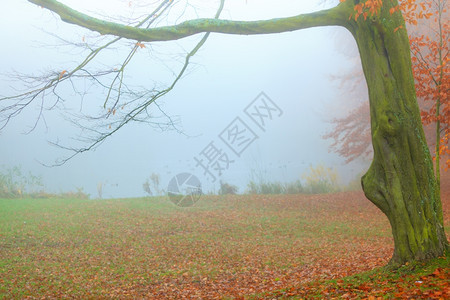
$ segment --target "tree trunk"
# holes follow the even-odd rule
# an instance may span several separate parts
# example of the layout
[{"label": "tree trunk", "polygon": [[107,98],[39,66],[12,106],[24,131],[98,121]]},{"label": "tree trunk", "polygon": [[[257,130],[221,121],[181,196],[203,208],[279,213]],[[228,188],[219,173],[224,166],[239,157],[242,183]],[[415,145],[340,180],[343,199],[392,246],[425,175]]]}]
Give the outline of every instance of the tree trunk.
[{"label": "tree trunk", "polygon": [[[384,1],[383,7],[378,15],[366,20],[361,15],[357,21],[351,21],[347,27],[354,36],[357,42],[369,91],[372,141],[374,150],[374,159],[368,171],[361,180],[366,197],[386,214],[391,224],[395,247],[391,263],[400,264],[414,260],[424,260],[442,255],[448,245],[444,232],[442,207],[435,180],[432,162],[425,138],[416,97],[410,57],[409,41],[402,16],[397,12],[392,15],[388,12],[393,4],[389,1]],[[403,27],[395,32],[399,25]]]}]

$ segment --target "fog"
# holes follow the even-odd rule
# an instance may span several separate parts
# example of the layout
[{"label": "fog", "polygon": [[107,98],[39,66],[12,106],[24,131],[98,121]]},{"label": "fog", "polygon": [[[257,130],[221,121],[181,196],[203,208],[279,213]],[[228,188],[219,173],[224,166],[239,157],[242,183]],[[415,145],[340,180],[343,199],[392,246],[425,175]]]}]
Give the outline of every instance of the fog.
[{"label": "fog", "polygon": [[[48,141],[75,142],[79,131],[65,119],[65,111],[46,111],[35,129],[30,134],[23,134],[35,123],[36,107],[25,110],[0,132],[0,166],[22,166],[23,170],[41,176],[48,191],[55,192],[74,190],[81,187],[94,198],[98,196],[96,188],[99,182],[105,183],[103,197],[136,197],[146,195],[141,185],[153,173],[161,174],[161,187],[165,188],[172,177],[183,172],[195,174],[200,180],[205,192],[218,190],[220,180],[239,186],[239,192],[244,192],[252,173],[264,174],[268,181],[295,181],[310,167],[320,163],[338,170],[343,182],[353,179],[363,168],[357,162],[345,165],[343,159],[328,151],[329,142],[321,138],[330,128],[329,120],[335,110],[336,117],[352,108],[336,107],[336,100],[343,93],[329,75],[343,73],[350,68],[351,61],[338,48],[340,38],[349,34],[339,28],[315,28],[288,33],[256,36],[239,36],[212,34],[202,49],[193,58],[187,73],[172,91],[158,102],[164,112],[176,121],[176,130],[162,130],[140,123],[129,124],[101,144],[96,150],[79,154],[60,167],[46,167],[60,158],[71,154],[52,145]],[[73,65],[83,57],[64,46],[48,33],[55,33],[69,40],[79,40],[85,35],[88,39],[95,34],[62,22],[57,16],[26,1],[7,1],[0,12],[1,38],[1,96],[14,93],[8,75],[15,71],[36,75],[43,70],[61,70],[66,65]],[[130,68],[137,83],[144,84],[153,80],[170,84],[169,75],[177,69],[191,42],[200,40],[197,36],[183,41],[154,44],[153,53],[161,53],[162,60],[158,68],[151,62],[143,49]],[[240,0],[227,2],[222,18],[249,20],[288,16],[323,9],[323,5],[310,1],[249,1]],[[237,155],[230,150],[220,136],[238,116],[253,132],[256,139]],[[232,163],[212,180],[195,161],[211,142],[226,152]],[[279,108],[262,129],[244,111],[262,93]],[[75,8],[90,12],[106,7],[101,14],[118,14],[128,8],[129,1],[60,1],[71,5],[76,2]],[[91,94],[84,101],[89,105],[103,106],[104,94]],[[201,13],[213,15],[216,5],[203,1],[206,7]],[[81,101],[74,96],[68,107],[75,109]],[[114,61],[118,52],[110,51],[104,59]]]}]

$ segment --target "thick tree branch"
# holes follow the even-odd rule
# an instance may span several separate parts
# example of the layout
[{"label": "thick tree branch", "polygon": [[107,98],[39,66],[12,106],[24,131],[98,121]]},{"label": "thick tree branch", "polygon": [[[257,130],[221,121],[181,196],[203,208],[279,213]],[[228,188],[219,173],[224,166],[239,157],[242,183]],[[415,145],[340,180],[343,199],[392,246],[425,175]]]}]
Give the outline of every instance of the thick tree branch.
[{"label": "thick tree branch", "polygon": [[64,22],[71,23],[102,34],[118,36],[129,39],[147,42],[156,41],[164,41],[175,40],[204,32],[211,32],[229,34],[247,35],[264,34],[285,32],[314,27],[323,26],[346,26],[350,12],[351,6],[348,1],[340,4],[333,8],[307,14],[303,14],[291,17],[257,21],[237,21],[213,19],[198,19],[186,21],[177,25],[152,28],[139,28],[102,20],[90,16],[75,10],[55,0],[27,0],[30,2],[48,9],[59,15]]}]

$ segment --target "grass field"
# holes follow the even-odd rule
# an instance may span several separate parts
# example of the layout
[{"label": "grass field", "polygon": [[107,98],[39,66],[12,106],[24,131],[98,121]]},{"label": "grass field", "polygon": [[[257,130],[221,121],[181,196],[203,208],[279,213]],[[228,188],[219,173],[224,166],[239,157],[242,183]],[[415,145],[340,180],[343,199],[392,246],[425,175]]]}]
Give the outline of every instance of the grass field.
[{"label": "grass field", "polygon": [[[178,208],[165,198],[119,199],[113,200],[80,200],[30,199],[0,200],[0,298],[129,298],[135,297],[160,298],[276,298],[297,295],[308,297],[308,291],[331,297],[333,290],[323,286],[339,286],[339,281],[351,287],[354,281],[361,285],[361,277],[349,277],[348,282],[340,278],[384,266],[393,252],[393,243],[387,218],[381,213],[359,192],[346,192],[328,195],[252,196],[205,196],[192,208]],[[444,259],[434,269],[426,270],[420,276],[435,272],[436,278],[448,276],[448,259]],[[444,197],[446,232],[450,230],[449,197]],[[445,293],[448,286],[436,286],[428,288],[439,294]],[[341,288],[341,296],[360,297],[353,293]],[[399,294],[394,283],[391,295]]]}]

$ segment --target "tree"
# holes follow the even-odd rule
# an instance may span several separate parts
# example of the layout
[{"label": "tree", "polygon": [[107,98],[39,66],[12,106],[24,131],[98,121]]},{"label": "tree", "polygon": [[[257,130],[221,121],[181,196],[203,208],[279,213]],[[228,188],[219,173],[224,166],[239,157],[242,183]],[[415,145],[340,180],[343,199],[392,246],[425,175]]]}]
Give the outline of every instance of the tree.
[{"label": "tree", "polygon": [[151,196],[155,195],[156,196],[163,194],[164,190],[160,188],[160,183],[161,179],[159,174],[157,173],[152,173],[149,178],[147,178],[145,182],[143,184],[143,190]]},{"label": "tree", "polygon": [[[447,92],[449,83],[448,74],[448,48],[449,26],[448,12],[444,9],[447,1],[437,0],[423,0],[416,4],[409,1],[401,1],[400,7],[406,18],[411,46],[413,73],[415,78],[418,101],[422,114],[422,119],[429,148],[433,151],[436,163],[435,171],[439,189],[440,186],[440,166],[439,161],[440,155],[449,154],[448,147],[448,132],[450,124]],[[349,162],[360,157],[364,158],[372,154],[370,140],[369,103],[366,101],[356,104],[356,108],[349,112],[346,116],[335,118],[331,121],[333,129],[323,137],[332,140],[330,150],[337,153]],[[345,102],[348,107],[349,93],[351,98],[366,100],[361,88],[366,83],[359,81],[363,76],[362,71],[355,67],[349,74],[334,77],[340,82],[341,89],[346,89]],[[447,168],[450,163],[450,157],[447,157]]]},{"label": "tree", "polygon": [[[422,260],[442,255],[448,245],[444,231],[442,205],[438,194],[430,154],[427,148],[417,103],[411,63],[409,41],[402,13],[397,9],[398,1],[369,0],[365,1],[350,0],[342,1],[333,8],[291,17],[258,21],[235,21],[218,19],[221,8],[214,19],[194,19],[174,25],[151,27],[132,26],[98,19],[77,11],[55,0],[28,0],[58,14],[63,21],[77,25],[102,34],[136,41],[136,48],[148,42],[175,40],[206,32],[206,38],[211,32],[243,35],[279,33],[321,26],[341,26],[350,31],[357,43],[369,92],[372,143],[374,148],[374,159],[368,171],[362,178],[362,184],[365,194],[389,219],[394,237],[395,249],[391,262],[396,264],[414,260]],[[154,96],[131,111],[138,114],[145,110],[154,100]],[[60,72],[53,82],[75,76],[77,70],[66,72]],[[137,116],[125,116],[125,124]],[[195,53],[202,43],[189,54]]]},{"label": "tree", "polygon": [[97,191],[99,199],[102,199],[103,193],[103,189],[105,185],[105,184],[106,183],[101,181],[97,183]]},{"label": "tree", "polygon": [[[441,154],[449,154],[448,141],[450,130],[450,112],[448,99],[450,88],[450,69],[448,63],[449,46],[447,41],[450,37],[450,22],[445,9],[447,0],[420,1],[420,10],[418,14],[416,11],[419,6],[410,8],[410,10],[405,9],[407,18],[411,24],[417,25],[417,19],[423,19],[426,26],[425,28],[419,28],[415,34],[410,36],[413,67],[413,71],[416,81],[416,86],[417,96],[425,102],[432,103],[422,110],[422,119],[425,125],[434,124],[435,128],[434,141],[435,174],[437,182],[438,194],[440,191],[440,160]],[[450,157],[447,161],[447,165],[450,165]]]},{"label": "tree", "polygon": [[328,107],[329,115],[326,116],[331,126],[330,130],[321,137],[324,139],[330,139],[331,143],[329,147],[329,152],[333,152],[345,159],[346,164],[358,159],[363,161],[367,164],[372,160],[373,150],[371,143],[370,112],[367,87],[360,61],[357,48],[353,41],[353,37],[341,34],[335,37],[339,44],[338,51],[345,56],[348,61],[347,65],[352,67],[347,71],[339,71],[335,74],[331,75],[331,79],[342,93],[335,98],[335,105]]},{"label": "tree", "polygon": [[331,122],[333,129],[322,137],[325,139],[332,139],[333,141],[329,149],[330,150],[338,154],[346,159],[346,164],[358,158],[364,158],[368,157],[372,154],[371,141],[371,135],[369,118],[370,114],[370,110],[368,102],[363,102],[354,109],[349,112],[347,116],[332,119]]}]

